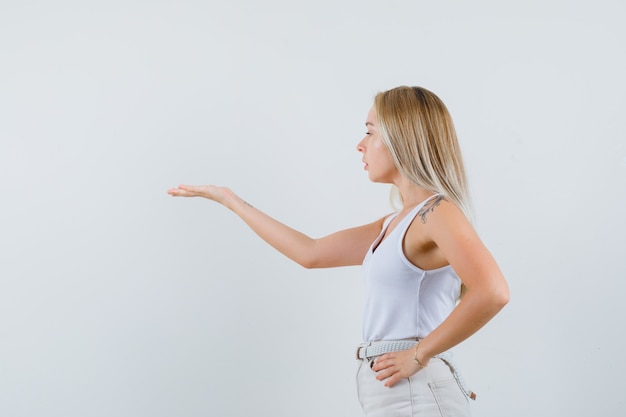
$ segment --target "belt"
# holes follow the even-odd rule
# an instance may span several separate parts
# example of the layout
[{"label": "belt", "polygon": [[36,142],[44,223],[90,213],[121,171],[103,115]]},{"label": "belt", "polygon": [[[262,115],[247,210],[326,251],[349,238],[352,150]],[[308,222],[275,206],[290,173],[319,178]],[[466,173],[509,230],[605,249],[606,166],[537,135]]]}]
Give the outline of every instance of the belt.
[{"label": "belt", "polygon": [[391,352],[396,352],[413,348],[417,344],[417,340],[396,340],[394,341],[384,341],[368,343],[364,343],[357,348],[356,357],[358,359],[367,359],[367,360],[380,355]]},{"label": "belt", "polygon": [[[385,341],[365,343],[361,344],[357,349],[356,354],[357,359],[361,359],[369,360],[372,358],[391,352],[396,352],[413,348],[419,341],[409,339],[407,340],[403,340]],[[441,359],[450,369],[462,392],[470,399],[475,400],[476,398],[476,394],[468,388],[452,357],[451,352],[444,352],[433,357]]]}]

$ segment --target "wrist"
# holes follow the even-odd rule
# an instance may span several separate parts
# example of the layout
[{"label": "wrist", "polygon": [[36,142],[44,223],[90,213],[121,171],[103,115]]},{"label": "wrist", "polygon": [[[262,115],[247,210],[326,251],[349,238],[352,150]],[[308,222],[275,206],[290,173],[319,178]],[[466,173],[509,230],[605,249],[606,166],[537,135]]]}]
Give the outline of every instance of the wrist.
[{"label": "wrist", "polygon": [[247,207],[251,207],[252,206],[240,197],[230,190],[226,190],[222,200],[220,203],[232,211],[236,213],[241,210]]},{"label": "wrist", "polygon": [[428,364],[429,360],[430,359],[422,354],[423,353],[420,348],[420,343],[418,342],[415,347],[414,350],[414,354],[413,359],[415,363],[420,369],[425,368]]}]

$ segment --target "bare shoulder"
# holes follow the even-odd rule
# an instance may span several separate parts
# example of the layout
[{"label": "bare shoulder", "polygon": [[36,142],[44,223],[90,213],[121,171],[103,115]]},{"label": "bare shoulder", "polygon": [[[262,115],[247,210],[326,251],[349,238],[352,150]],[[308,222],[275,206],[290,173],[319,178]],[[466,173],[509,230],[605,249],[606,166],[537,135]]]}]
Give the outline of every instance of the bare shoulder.
[{"label": "bare shoulder", "polygon": [[439,268],[452,263],[448,252],[450,247],[462,240],[466,240],[465,236],[471,234],[471,229],[466,229],[465,225],[469,224],[459,207],[445,196],[437,195],[430,198],[418,211],[407,232],[404,249],[406,257],[415,265],[426,270]]},{"label": "bare shoulder", "polygon": [[437,196],[432,198],[420,209],[417,215],[421,224],[421,229],[425,237],[438,243],[443,241],[463,239],[462,240],[470,239],[474,241],[476,233],[473,226],[462,211],[450,198],[443,196]]},{"label": "bare shoulder", "polygon": [[370,223],[363,226],[364,227],[376,233],[377,236],[382,230],[385,222],[388,218],[391,215],[387,215],[382,217],[381,217]]},{"label": "bare shoulder", "polygon": [[459,208],[448,198],[442,195],[437,195],[426,202],[422,208],[418,211],[417,216],[420,220],[422,224],[426,224],[430,221],[438,220],[455,217],[459,215],[464,216]]}]

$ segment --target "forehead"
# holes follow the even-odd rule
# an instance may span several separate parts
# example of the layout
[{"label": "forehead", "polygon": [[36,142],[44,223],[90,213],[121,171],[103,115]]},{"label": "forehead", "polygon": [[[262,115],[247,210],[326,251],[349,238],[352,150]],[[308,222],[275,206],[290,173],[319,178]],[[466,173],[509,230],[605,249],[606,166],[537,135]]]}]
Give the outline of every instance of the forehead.
[{"label": "forehead", "polygon": [[376,112],[374,107],[371,107],[368,113],[366,121],[366,125],[375,125],[376,119]]}]

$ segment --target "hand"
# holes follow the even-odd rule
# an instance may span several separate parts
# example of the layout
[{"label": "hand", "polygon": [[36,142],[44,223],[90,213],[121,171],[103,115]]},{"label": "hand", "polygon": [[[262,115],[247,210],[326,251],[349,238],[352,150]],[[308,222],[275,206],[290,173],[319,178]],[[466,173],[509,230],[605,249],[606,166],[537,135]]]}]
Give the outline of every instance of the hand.
[{"label": "hand", "polygon": [[172,188],[167,191],[168,194],[177,197],[203,197],[225,205],[226,201],[234,195],[231,190],[225,187],[220,187],[212,185],[193,186],[191,185],[180,185],[176,188]]},{"label": "hand", "polygon": [[389,388],[402,379],[408,378],[423,368],[422,366],[417,365],[414,359],[415,349],[409,349],[403,351],[386,353],[380,356],[376,359],[372,368],[376,373],[377,371],[376,379],[380,381],[385,381],[384,385]]}]

